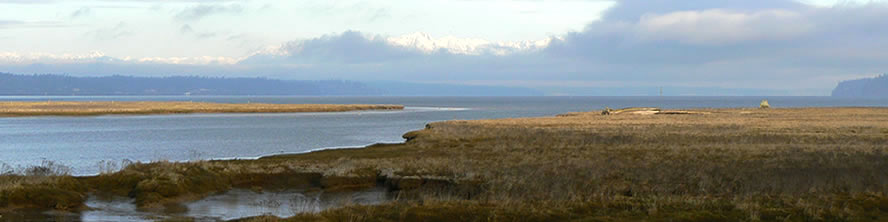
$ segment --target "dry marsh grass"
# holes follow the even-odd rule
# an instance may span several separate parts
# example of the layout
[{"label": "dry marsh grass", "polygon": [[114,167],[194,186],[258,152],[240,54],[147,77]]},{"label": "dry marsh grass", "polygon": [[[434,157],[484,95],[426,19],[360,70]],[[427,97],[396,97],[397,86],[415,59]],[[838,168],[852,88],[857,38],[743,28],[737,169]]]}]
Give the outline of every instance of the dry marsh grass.
[{"label": "dry marsh grass", "polygon": [[329,221],[485,221],[492,220],[515,221],[621,221],[625,220],[684,221],[888,221],[888,108],[811,108],[806,109],[714,109],[688,110],[706,115],[602,115],[598,113],[577,113],[555,117],[439,122],[429,124],[426,129],[407,133],[405,144],[380,145],[359,149],[329,150],[296,155],[273,156],[256,160],[207,161],[187,163],[135,163],[117,172],[77,180],[90,190],[134,197],[141,206],[150,207],[201,196],[235,187],[270,189],[298,186],[335,191],[383,185],[399,197],[397,201],[379,206],[352,206],[284,219],[269,217],[246,218],[245,221],[293,221],[306,220]]},{"label": "dry marsh grass", "polygon": [[219,103],[193,102],[119,102],[113,101],[87,102],[47,101],[45,102],[0,102],[0,117],[7,116],[43,116],[47,115],[64,116],[84,116],[118,114],[173,114],[196,113],[279,113],[302,112],[336,112],[366,110],[395,110],[404,109],[402,105],[341,104],[271,104],[253,103],[241,104]]},{"label": "dry marsh grass", "polygon": [[76,210],[82,208],[85,197],[81,194],[87,190],[73,177],[68,175],[70,170],[66,167],[50,161],[44,161],[41,165],[20,169],[16,169],[4,164],[0,164],[0,213],[6,210],[13,210],[19,208],[35,208],[69,210]]}]

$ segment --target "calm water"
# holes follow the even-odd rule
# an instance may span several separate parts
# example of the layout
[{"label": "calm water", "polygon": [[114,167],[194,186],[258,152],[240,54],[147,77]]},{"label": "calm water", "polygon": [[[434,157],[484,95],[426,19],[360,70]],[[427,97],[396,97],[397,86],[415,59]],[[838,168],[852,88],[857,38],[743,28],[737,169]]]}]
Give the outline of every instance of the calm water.
[{"label": "calm water", "polygon": [[[85,101],[168,100],[240,103],[253,102],[272,103],[383,104],[404,104],[407,108],[402,111],[378,111],[335,113],[258,114],[206,114],[127,116],[0,118],[0,169],[5,165],[14,168],[38,165],[45,159],[71,167],[73,175],[83,175],[99,173],[101,162],[169,160],[177,161],[226,158],[251,158],[267,155],[303,152],[320,148],[360,146],[378,142],[401,142],[403,133],[422,128],[429,122],[446,120],[544,116],[549,116],[567,112],[584,111],[608,107],[653,106],[668,108],[720,107],[756,107],[763,97],[0,97],[1,100],[40,101],[78,100]],[[848,106],[888,106],[887,99],[843,99],[827,97],[767,97],[773,107]]]},{"label": "calm water", "polygon": [[271,215],[279,217],[291,217],[301,213],[319,212],[326,209],[349,205],[373,205],[383,203],[391,199],[384,188],[378,187],[361,191],[333,193],[293,191],[265,192],[260,193],[241,189],[235,189],[222,193],[210,196],[200,200],[183,203],[185,212],[139,211],[131,198],[119,197],[104,199],[90,196],[85,204],[91,209],[81,212],[44,211],[31,209],[12,212],[0,216],[1,222],[83,221],[152,221],[185,217],[193,218],[197,221],[223,221],[263,215]]}]

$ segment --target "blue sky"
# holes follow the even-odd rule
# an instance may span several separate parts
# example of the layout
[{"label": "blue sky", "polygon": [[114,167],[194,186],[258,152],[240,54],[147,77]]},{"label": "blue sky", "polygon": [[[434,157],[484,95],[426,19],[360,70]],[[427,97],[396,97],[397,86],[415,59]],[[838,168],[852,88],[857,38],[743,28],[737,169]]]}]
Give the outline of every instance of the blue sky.
[{"label": "blue sky", "polygon": [[837,81],[888,73],[888,19],[888,4],[881,1],[814,0],[808,1],[774,0],[601,0],[515,1],[493,0],[362,1],[174,0],[0,0],[0,72],[29,73],[60,73],[85,76],[118,74],[148,76],[187,75],[229,76],[258,76],[291,79],[391,80],[436,83],[519,86],[539,89],[553,95],[575,94],[585,88],[655,87],[705,87],[766,90],[785,95],[827,95]]}]

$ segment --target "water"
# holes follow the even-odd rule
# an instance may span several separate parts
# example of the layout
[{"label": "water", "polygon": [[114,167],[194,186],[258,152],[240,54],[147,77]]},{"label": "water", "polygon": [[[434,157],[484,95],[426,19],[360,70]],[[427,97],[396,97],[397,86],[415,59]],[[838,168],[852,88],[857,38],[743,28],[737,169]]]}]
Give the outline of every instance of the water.
[{"label": "water", "polygon": [[325,193],[320,191],[306,192],[297,190],[272,192],[256,192],[248,190],[236,189],[210,196],[200,200],[183,203],[184,212],[139,211],[131,198],[117,197],[105,198],[89,197],[85,204],[90,208],[82,212],[69,212],[30,210],[21,210],[0,216],[0,221],[14,221],[18,222],[29,221],[148,221],[182,218],[192,218],[196,221],[224,221],[264,215],[270,215],[284,218],[294,216],[300,213],[311,213],[345,205],[373,205],[383,203],[391,199],[384,188],[378,187],[360,191]]},{"label": "water", "polygon": [[385,188],[380,187],[357,192],[325,193],[321,192],[306,193],[298,192],[269,192],[257,193],[249,190],[235,189],[222,194],[216,195],[197,201],[186,204],[187,212],[182,215],[197,219],[230,220],[252,216],[265,215],[271,215],[284,218],[294,216],[299,213],[316,213],[323,210],[348,204],[353,205],[373,205],[383,203],[389,199]]},{"label": "water", "polygon": [[[402,142],[402,133],[423,128],[426,123],[443,120],[549,116],[567,112],[597,110],[608,106],[612,108],[639,106],[653,106],[667,108],[724,107],[757,107],[762,97],[191,97],[178,96],[174,97],[0,97],[0,100],[39,101],[51,100],[108,101],[148,100],[243,103],[250,102],[274,103],[371,104],[404,104],[407,108],[402,111],[378,111],[331,113],[253,114],[204,114],[125,116],[0,118],[0,169],[5,163],[10,169],[38,165],[45,159],[71,167],[71,173],[77,175],[90,175],[109,168],[104,162],[169,160],[176,161],[229,158],[253,158],[266,155],[304,152],[321,148],[360,146],[378,142]],[[822,97],[766,97],[774,107],[841,106],[888,106],[887,99],[853,99]]]},{"label": "water", "polygon": [[[323,148],[361,146],[378,142],[401,142],[403,133],[422,128],[429,122],[448,120],[548,116],[569,112],[599,110],[607,106],[613,108],[648,106],[667,108],[740,107],[757,107],[762,97],[0,97],[0,100],[41,101],[51,100],[104,101],[146,100],[244,103],[249,102],[275,103],[378,104],[404,104],[407,108],[402,111],[378,111],[330,113],[258,114],[200,114],[129,116],[0,118],[0,170],[23,167],[38,165],[47,160],[71,167],[71,172],[76,175],[89,175],[114,167],[104,163],[116,163],[124,160],[141,161],[164,160],[180,161],[201,159],[248,158],[284,153],[297,153]],[[167,218],[171,216],[184,216],[207,220],[223,220],[268,214],[287,217],[299,212],[315,212],[332,207],[341,206],[343,201],[358,204],[377,204],[386,201],[384,190],[372,189],[355,193],[331,194],[292,192],[258,193],[245,190],[234,190],[185,204],[185,212],[170,214],[137,211],[131,200],[126,198],[106,200],[91,197],[87,203],[93,210],[77,213],[55,212],[13,212],[18,215],[6,214],[0,221],[135,221]],[[888,99],[852,99],[824,97],[767,97],[773,107],[888,106]]]}]

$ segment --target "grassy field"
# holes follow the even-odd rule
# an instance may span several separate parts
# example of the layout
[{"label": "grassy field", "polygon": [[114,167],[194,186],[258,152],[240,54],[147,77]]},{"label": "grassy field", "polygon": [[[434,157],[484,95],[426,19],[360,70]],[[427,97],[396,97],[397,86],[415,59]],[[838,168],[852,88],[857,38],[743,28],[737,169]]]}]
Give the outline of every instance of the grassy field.
[{"label": "grassy field", "polygon": [[405,134],[406,143],[268,157],[257,160],[208,161],[185,163],[136,163],[117,171],[91,177],[7,175],[0,177],[0,208],[42,207],[78,210],[77,199],[90,192],[134,197],[141,208],[168,208],[182,201],[195,199],[234,187],[267,190],[293,187],[323,189],[329,193],[382,185],[398,197],[396,201],[379,206],[351,206],[288,218],[258,217],[243,221],[455,221],[616,221],[635,220],[660,221],[888,221],[888,108],[806,108],[801,109],[706,109],[683,112],[666,111],[659,115],[645,111],[636,115],[630,112],[605,116],[599,112],[573,113],[552,117],[442,122],[430,123],[425,129]]},{"label": "grassy field", "polygon": [[0,117],[29,116],[44,116],[48,115],[59,116],[87,116],[117,114],[131,115],[162,114],[205,113],[280,113],[303,112],[334,112],[368,110],[396,110],[403,109],[403,105],[377,105],[355,104],[344,105],[330,104],[267,104],[255,103],[239,104],[195,102],[118,102],[114,101],[88,102],[48,101],[44,102],[0,102]]}]

